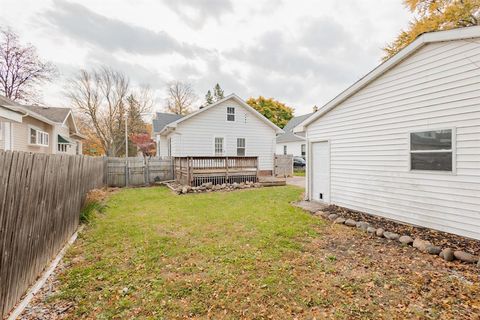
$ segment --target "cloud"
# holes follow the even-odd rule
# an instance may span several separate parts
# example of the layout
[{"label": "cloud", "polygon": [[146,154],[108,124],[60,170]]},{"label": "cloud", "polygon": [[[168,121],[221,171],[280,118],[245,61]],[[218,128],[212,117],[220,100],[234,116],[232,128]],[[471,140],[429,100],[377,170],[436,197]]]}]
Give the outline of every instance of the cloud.
[{"label": "cloud", "polygon": [[218,22],[222,16],[227,13],[231,13],[233,10],[233,6],[231,0],[163,0],[163,3],[173,11],[193,28],[203,27],[207,20],[211,18],[216,19]]},{"label": "cloud", "polygon": [[177,53],[186,57],[193,57],[204,52],[205,50],[193,45],[179,42],[164,31],[154,31],[127,23],[120,20],[114,19],[98,14],[87,8],[79,4],[56,0],[54,1],[55,7],[44,12],[44,18],[61,32],[65,33],[70,37],[104,49],[108,51],[123,51],[128,53],[149,55]]}]

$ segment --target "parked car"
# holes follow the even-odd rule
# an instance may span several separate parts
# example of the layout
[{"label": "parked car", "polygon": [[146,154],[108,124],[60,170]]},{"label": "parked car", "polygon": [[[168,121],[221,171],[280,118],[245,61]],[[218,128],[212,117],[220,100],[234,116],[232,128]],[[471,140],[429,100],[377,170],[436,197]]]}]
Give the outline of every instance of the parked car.
[{"label": "parked car", "polygon": [[299,167],[303,168],[304,166],[305,168],[306,163],[305,159],[304,159],[301,157],[295,156],[293,159],[293,166],[298,168]]}]

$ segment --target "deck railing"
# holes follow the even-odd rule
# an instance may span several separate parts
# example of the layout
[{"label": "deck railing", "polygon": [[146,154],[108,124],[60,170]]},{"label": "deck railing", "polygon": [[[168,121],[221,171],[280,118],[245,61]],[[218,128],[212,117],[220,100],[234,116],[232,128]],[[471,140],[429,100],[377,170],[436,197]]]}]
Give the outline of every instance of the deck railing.
[{"label": "deck railing", "polygon": [[183,185],[198,186],[204,183],[210,182],[214,184],[232,183],[235,182],[239,183],[248,181],[253,182],[258,182],[258,157],[240,157],[236,156],[232,157],[214,156],[198,156],[194,157],[174,157],[174,168],[175,180]]}]

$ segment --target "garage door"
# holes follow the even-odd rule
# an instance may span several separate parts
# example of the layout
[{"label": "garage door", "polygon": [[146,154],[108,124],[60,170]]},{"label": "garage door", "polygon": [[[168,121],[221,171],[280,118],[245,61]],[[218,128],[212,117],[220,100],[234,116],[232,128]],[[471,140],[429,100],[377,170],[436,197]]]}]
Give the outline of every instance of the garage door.
[{"label": "garage door", "polygon": [[311,144],[311,185],[311,199],[328,203],[330,202],[330,148],[328,142],[316,142]]}]

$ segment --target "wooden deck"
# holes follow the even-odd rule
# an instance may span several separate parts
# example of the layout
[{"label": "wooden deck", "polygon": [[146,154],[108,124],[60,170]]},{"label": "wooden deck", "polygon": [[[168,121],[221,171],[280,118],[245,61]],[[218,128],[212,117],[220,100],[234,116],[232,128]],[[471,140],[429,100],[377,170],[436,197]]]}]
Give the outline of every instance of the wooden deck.
[{"label": "wooden deck", "polygon": [[223,184],[223,183],[257,182],[258,180],[258,157],[206,157],[178,157],[174,158],[174,170],[175,180],[182,185],[198,186],[204,183]]}]

